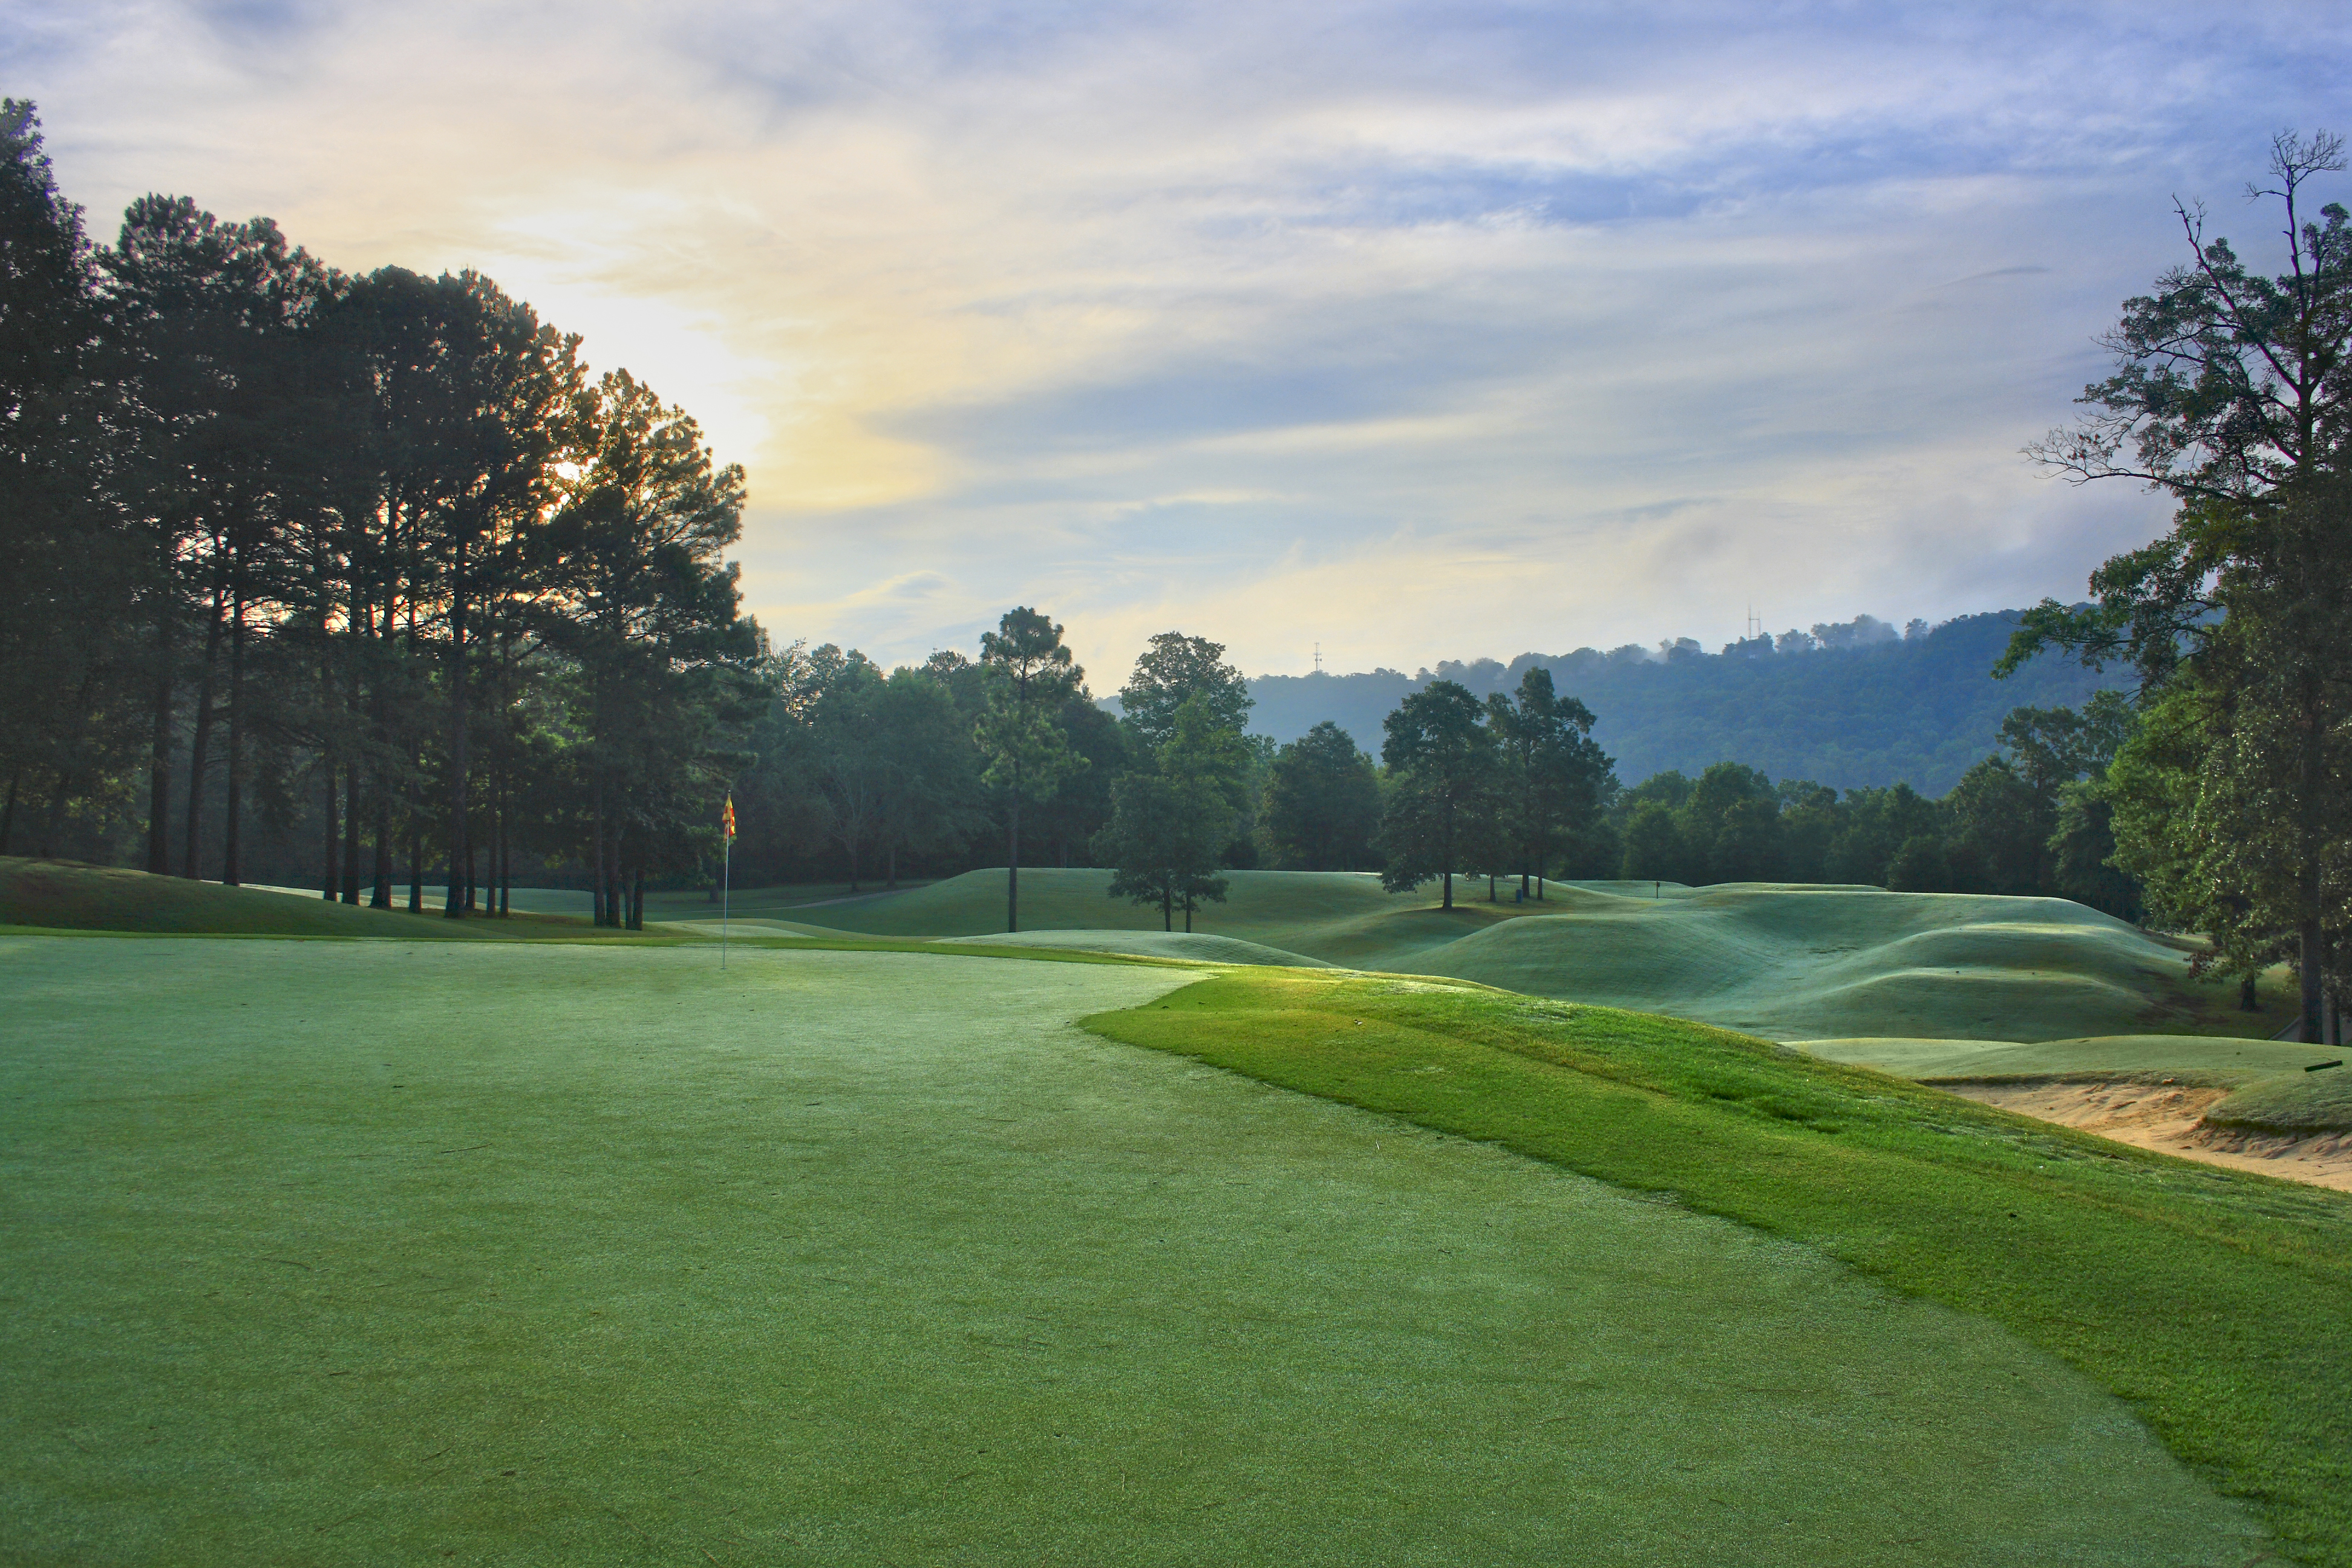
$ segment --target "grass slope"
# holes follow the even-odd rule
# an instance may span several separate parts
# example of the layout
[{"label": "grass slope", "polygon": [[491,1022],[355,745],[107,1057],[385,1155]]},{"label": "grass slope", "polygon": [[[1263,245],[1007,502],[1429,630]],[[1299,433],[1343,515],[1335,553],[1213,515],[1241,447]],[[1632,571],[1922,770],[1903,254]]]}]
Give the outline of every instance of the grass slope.
[{"label": "grass slope", "polygon": [[2217,989],[2191,985],[2185,954],[2123,922],[2066,900],[1766,885],[1724,885],[1659,901],[1579,888],[1564,889],[1560,914],[1501,922],[1434,953],[1423,969],[1534,994],[1666,1013],[1779,1039],[1856,1036],[1978,1037],[2016,1040],[2238,1027]]},{"label": "grass slope", "polygon": [[2175,1036],[2123,1036],[2032,1043],[1947,1039],[1837,1039],[1798,1042],[1811,1055],[1922,1080],[2052,1079],[2164,1077],[2195,1084],[2233,1088],[2285,1074],[2300,1075],[2311,1064],[2341,1058],[2342,1050],[2286,1042]]},{"label": "grass slope", "polygon": [[[1079,1035],[1061,1021],[1089,1011],[1197,1025],[1215,1010],[1157,1011],[1187,972],[1109,963],[746,949],[721,976],[702,945],[205,942],[1,938],[0,1398],[8,1560],[46,1563],[2223,1563],[2252,1557],[2259,1534],[2106,1394],[1986,1321],[1886,1293],[1804,1248],[1510,1154]],[[1453,1017],[1451,994],[1360,984],[1332,997]]]},{"label": "grass slope", "polygon": [[1975,1106],[1928,1089],[1675,1020],[1431,984],[1264,970],[1234,973],[1151,1005],[1089,1019],[1098,1032],[1500,1146],[1815,1247],[1904,1291],[2000,1322],[2133,1402],[2173,1451],[2260,1506],[2283,1544],[2307,1562],[2352,1563],[2352,1368],[2342,1351],[2352,1313],[2352,1201],[2340,1194],[2190,1164]]},{"label": "grass slope", "polygon": [[1199,933],[1148,931],[1049,931],[982,937],[942,938],[942,945],[984,944],[1001,948],[1042,949],[1151,956],[1203,963],[1314,968],[1329,967],[1322,961],[1233,937]]},{"label": "grass slope", "polygon": [[2293,1074],[2246,1086],[2209,1110],[2203,1119],[2208,1124],[2225,1129],[2295,1137],[2352,1131],[2352,1068],[2339,1067],[2332,1071]]},{"label": "grass slope", "polygon": [[[1358,968],[1410,969],[1416,957],[1502,917],[1500,910],[1439,912],[1419,895],[1389,895],[1372,874],[1232,871],[1227,901],[1195,911],[1194,931],[1231,937]],[[1000,869],[975,871],[885,899],[801,910],[794,920],[878,934],[939,937],[979,936],[1004,932],[1006,873]],[[1109,873],[1099,868],[1023,868],[1020,879],[1023,934],[1053,931],[1161,931],[1160,911],[1107,896]]]},{"label": "grass slope", "polygon": [[518,939],[589,935],[584,923],[520,913],[501,921],[446,921],[436,910],[429,916],[343,905],[276,890],[228,887],[128,869],[22,858],[0,858],[0,925],[165,934],[229,934],[320,937],[390,937],[439,940]]},{"label": "grass slope", "polygon": [[[1697,889],[1620,883],[1553,884],[1545,904],[1486,903],[1474,896],[1445,912],[1427,895],[1389,896],[1370,875],[1234,871],[1227,902],[1196,913],[1195,931],[1245,940],[1348,967],[1453,976],[1532,994],[1664,1013],[1782,1039],[1885,1036],[2029,1040],[2145,1033],[2267,1033],[2264,1014],[2251,1027],[2219,988],[2191,983],[2183,952],[2086,907],[2058,900],[1890,893],[1874,889],[1739,884]],[[803,910],[798,920],[901,936],[966,936],[1003,931],[1003,873],[977,871],[887,900]],[[1105,898],[1106,871],[1023,870],[1023,925],[1029,931],[1157,928],[1156,913]]]}]

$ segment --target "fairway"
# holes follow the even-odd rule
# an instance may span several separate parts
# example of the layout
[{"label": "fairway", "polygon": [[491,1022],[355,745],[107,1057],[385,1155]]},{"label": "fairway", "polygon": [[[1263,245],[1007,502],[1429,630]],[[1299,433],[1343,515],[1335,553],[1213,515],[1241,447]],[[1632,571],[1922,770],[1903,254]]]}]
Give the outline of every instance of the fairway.
[{"label": "fairway", "polygon": [[2245,1563],[2262,1550],[2255,1526],[2161,1447],[2123,1404],[1989,1322],[1870,1286],[1816,1251],[1501,1151],[1076,1030],[1075,1016],[1182,1001],[1187,970],[913,954],[739,950],[723,977],[706,946],[0,938],[0,1083],[7,1107],[5,1252],[6,1557],[25,1563]]}]

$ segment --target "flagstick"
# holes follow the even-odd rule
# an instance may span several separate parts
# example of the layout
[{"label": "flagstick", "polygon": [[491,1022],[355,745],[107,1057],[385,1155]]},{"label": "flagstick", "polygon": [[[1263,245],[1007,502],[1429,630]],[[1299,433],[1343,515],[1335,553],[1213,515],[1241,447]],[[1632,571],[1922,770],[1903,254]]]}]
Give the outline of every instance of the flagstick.
[{"label": "flagstick", "polygon": [[731,833],[725,837],[722,860],[722,972],[727,968],[728,933],[728,914],[731,894]]}]

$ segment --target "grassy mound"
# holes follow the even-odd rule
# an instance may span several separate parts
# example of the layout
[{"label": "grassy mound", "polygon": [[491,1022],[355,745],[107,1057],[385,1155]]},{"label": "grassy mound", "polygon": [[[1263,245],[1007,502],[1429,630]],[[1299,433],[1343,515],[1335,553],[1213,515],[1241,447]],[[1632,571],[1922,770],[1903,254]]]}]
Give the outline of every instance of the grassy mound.
[{"label": "grassy mound", "polygon": [[2217,992],[2191,986],[2183,954],[2122,922],[2066,900],[1894,893],[1842,889],[1730,885],[1654,900],[1578,889],[1560,914],[1508,921],[1465,937],[1424,963],[1424,969],[1535,994],[1673,1014],[1777,1038],[1868,1036],[2029,1039],[2231,1026]]},{"label": "grassy mound", "polygon": [[[703,945],[124,942],[0,938],[0,1089],[10,1136],[0,1143],[0,1467],[10,1558],[31,1563],[1136,1563],[1790,1564],[2242,1562],[2262,1548],[2259,1528],[2095,1385],[1986,1320],[1876,1289],[1808,1248],[1526,1159],[1076,1034],[1073,1016],[1205,1020],[1182,972],[1116,963],[746,948],[722,974]],[[1385,982],[1273,999],[1454,1026],[1454,986]],[[1696,1124],[1743,1132],[1759,1113],[1724,1103]],[[2270,1324],[2293,1348],[2304,1298],[2288,1292]],[[1674,1051],[1713,1032],[1636,1019]]]},{"label": "grassy mound", "polygon": [[163,934],[230,934],[341,938],[371,937],[469,940],[589,934],[579,923],[520,913],[501,921],[446,921],[436,910],[428,916],[330,903],[321,897],[200,882],[134,870],[52,860],[0,858],[0,925]]},{"label": "grassy mound", "polygon": [[[2352,1065],[2317,1072],[2299,1072],[2244,1087],[2208,1110],[2203,1119],[2207,1126],[2296,1138],[2352,1131]],[[2319,1059],[2344,1059],[2346,1053],[2341,1047]]]},{"label": "grassy mound", "polygon": [[[1696,889],[1623,883],[1553,884],[1545,903],[1484,902],[1479,883],[1458,884],[1466,900],[1452,912],[1436,910],[1429,895],[1389,896],[1370,875],[1234,871],[1227,902],[1197,912],[1194,928],[1354,968],[1455,976],[1511,990],[1667,1014],[1781,1039],[1873,1037],[2031,1040],[2147,1033],[2267,1034],[2263,1015],[2250,1025],[2221,988],[2191,983],[2182,950],[2079,904],[2056,900],[1891,893],[1873,889],[1738,884]],[[794,919],[862,931],[906,936],[972,936],[1003,931],[1003,872],[972,872],[889,900],[805,910]],[[1155,928],[1158,914],[1107,899],[1104,870],[1023,870],[1023,924],[1031,931]]]},{"label": "grassy mound", "polygon": [[[1090,1019],[1097,1031],[1517,1152],[1819,1247],[1899,1289],[1998,1321],[2132,1400],[2178,1456],[2220,1473],[2227,1491],[2256,1500],[2288,1549],[2311,1563],[2352,1563],[2352,1496],[2341,1483],[2352,1440],[2352,1370],[2336,1348],[2352,1305],[2352,1200],[2142,1152],[1734,1034],[1660,1018],[1464,988],[1264,970],[1233,973],[1149,1006]],[[2033,1561],[2030,1549],[1986,1560]]]},{"label": "grassy mound", "polygon": [[945,944],[982,944],[1000,948],[1035,948],[1160,957],[1209,963],[1317,968],[1328,967],[1323,961],[1235,938],[1201,933],[1117,931],[1045,931],[982,937],[958,937],[943,939]]},{"label": "grassy mound", "polygon": [[1810,1055],[1923,1080],[1960,1080],[2168,1077],[2188,1083],[2221,1087],[2247,1085],[2289,1072],[2300,1077],[2305,1065],[2343,1056],[2342,1051],[2293,1043],[2178,1036],[2121,1036],[2026,1044],[1983,1040],[1888,1038],[1831,1039],[1797,1042]]}]

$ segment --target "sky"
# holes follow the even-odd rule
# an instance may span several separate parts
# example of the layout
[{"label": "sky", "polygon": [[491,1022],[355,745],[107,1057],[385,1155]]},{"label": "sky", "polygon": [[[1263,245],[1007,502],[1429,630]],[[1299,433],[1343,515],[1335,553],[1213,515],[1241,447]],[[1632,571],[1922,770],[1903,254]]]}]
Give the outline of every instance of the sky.
[{"label": "sky", "polygon": [[719,457],[748,469],[744,597],[777,642],[840,643],[889,664],[962,647],[1014,604],[1044,608],[1107,690],[1156,631],[1211,637],[1251,674],[1358,669],[1694,636],[1711,647],[1739,636],[1751,609],[1772,632],[1866,613],[1900,623],[2080,595],[2095,563],[2162,531],[2168,508],[2122,483],[2074,489],[2021,457],[2107,363],[2096,336],[2184,250],[2173,200],[2198,201],[2252,259],[2277,254],[2274,215],[2243,200],[2276,131],[2340,125],[2352,9],[2336,5],[1561,5],[809,0],[802,5],[289,0],[0,0],[0,91],[38,102],[60,182],[104,239],[136,195],[181,193],[226,218],[263,215],[336,268],[478,268],[698,417]]}]

